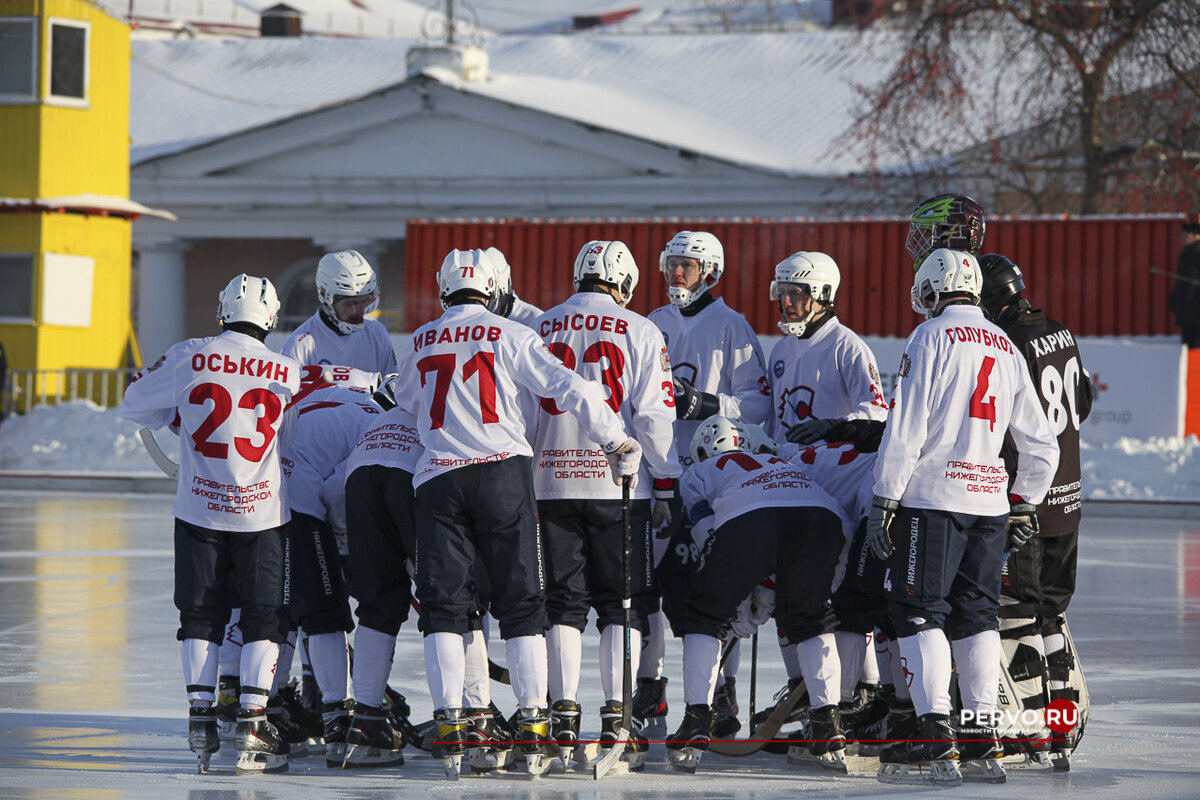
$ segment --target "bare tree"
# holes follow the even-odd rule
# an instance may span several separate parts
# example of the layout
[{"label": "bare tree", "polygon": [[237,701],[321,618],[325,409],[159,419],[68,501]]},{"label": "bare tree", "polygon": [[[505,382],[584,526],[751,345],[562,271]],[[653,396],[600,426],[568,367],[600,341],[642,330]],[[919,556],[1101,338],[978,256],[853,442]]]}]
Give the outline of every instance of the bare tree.
[{"label": "bare tree", "polygon": [[990,199],[994,211],[1101,213],[1200,209],[1200,3],[1195,0],[927,0],[902,15],[887,18],[875,28],[892,26],[894,30],[875,39],[902,51],[888,77],[878,86],[862,87],[863,107],[855,122],[855,146],[875,169],[904,164],[916,184],[949,179]]}]

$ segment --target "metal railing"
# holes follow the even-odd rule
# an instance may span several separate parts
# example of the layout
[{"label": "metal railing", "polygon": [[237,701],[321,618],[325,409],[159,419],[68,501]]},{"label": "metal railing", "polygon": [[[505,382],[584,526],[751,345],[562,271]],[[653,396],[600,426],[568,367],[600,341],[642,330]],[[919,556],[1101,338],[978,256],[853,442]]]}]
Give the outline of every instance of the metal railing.
[{"label": "metal railing", "polygon": [[114,369],[69,368],[48,370],[14,369],[9,371],[3,405],[6,415],[27,412],[36,406],[51,405],[83,399],[90,400],[102,408],[111,408],[120,404],[126,387],[137,369],[131,367]]}]

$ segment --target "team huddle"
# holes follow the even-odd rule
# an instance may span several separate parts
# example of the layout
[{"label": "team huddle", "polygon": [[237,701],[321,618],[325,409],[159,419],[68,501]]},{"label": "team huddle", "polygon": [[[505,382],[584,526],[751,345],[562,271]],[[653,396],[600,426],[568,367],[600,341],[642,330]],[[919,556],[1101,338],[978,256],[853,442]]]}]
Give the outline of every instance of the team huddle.
[{"label": "team huddle", "polygon": [[[783,335],[766,356],[748,321],[713,293],[726,267],[722,243],[708,231],[679,231],[659,256],[670,302],[644,317],[627,308],[640,280],[633,254],[621,241],[587,241],[573,263],[575,293],[546,312],[517,298],[506,258],[497,248],[450,251],[436,275],[443,315],[414,331],[398,360],[383,325],[367,317],[379,298],[373,269],[355,250],[328,254],[317,265],[318,310],[275,353],[264,344],[281,308],[270,280],[239,274],[219,295],[217,336],[182,341],[133,379],[122,415],[151,429],[170,427],[181,439],[175,518],[175,597],[189,710],[188,743],[205,772],[223,736],[233,736],[239,774],[285,771],[290,757],[323,752],[329,768],[400,766],[405,746],[428,751],[450,776],[516,770],[534,777],[584,764],[596,773],[643,770],[650,743],[664,742],[670,769],[694,773],[704,753],[786,752],[789,764],[840,773],[870,765],[882,782],[954,784],[964,779],[1004,782],[1005,768],[1066,770],[1086,719],[1087,695],[1064,614],[1074,590],[1080,507],[1079,427],[1092,407],[1091,385],[1069,331],[1029,305],[1021,269],[1001,255],[983,255],[983,209],[964,195],[939,195],[917,206],[906,245],[914,264],[911,308],[926,319],[909,336],[889,398],[870,347],[836,317],[841,272],[830,254],[802,250],[776,263],[770,289]],[[741,740],[736,692],[741,646],[771,619],[789,681]],[[397,637],[414,611],[434,719],[414,725],[406,699],[388,686]],[[582,635],[591,618],[599,630],[598,678],[604,699],[596,721],[577,701],[584,671]],[[669,733],[664,640],[668,630],[682,641],[683,714]],[[506,717],[490,696],[492,679],[511,684],[516,711]],[[1081,712],[1072,725],[1047,725],[1047,710],[1068,701]],[[489,662],[487,644],[494,626],[505,644],[505,667]],[[301,654],[303,682],[290,679],[294,650]]]}]

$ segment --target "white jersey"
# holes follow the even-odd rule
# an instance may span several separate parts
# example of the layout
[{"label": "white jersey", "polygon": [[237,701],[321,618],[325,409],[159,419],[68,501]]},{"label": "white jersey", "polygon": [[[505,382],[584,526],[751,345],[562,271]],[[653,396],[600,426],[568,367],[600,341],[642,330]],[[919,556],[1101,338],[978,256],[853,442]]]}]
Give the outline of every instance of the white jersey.
[{"label": "white jersey", "polygon": [[293,359],[276,353],[254,338],[231,330],[214,337],[191,339],[174,345],[152,366],[139,372],[125,392],[121,413],[126,419],[156,430],[178,420],[180,440],[180,471],[173,513],[180,520],[208,529],[244,532],[260,531],[280,526],[290,519],[287,490],[278,455],[291,434],[295,413],[286,409],[300,386],[301,365]]},{"label": "white jersey", "polygon": [[297,419],[294,437],[282,454],[282,465],[289,484],[289,496],[292,510],[325,520],[329,509],[321,500],[322,487],[343,460],[348,457],[364,431],[382,415],[382,411],[364,393],[330,384],[321,384],[299,394],[295,403]]},{"label": "white jersey", "polygon": [[501,460],[514,456],[532,456],[521,405],[522,387],[541,397],[553,397],[559,406],[582,418],[591,437],[606,450],[614,449],[627,438],[619,417],[607,406],[607,392],[599,385],[583,379],[552,355],[535,332],[523,325],[490,313],[481,305],[470,303],[449,307],[440,318],[421,327],[413,336],[413,352],[402,359],[394,390],[398,406],[416,416],[420,439],[425,449],[414,475],[414,486],[456,467]]},{"label": "white jersey", "polygon": [[[618,304],[609,294],[581,291],[541,315],[535,327],[552,353],[582,376],[603,386],[607,405],[619,414],[624,424],[643,448],[643,458],[639,480],[632,497],[650,498],[653,478],[677,478],[681,471],[674,445],[675,406],[667,348],[658,329],[642,316]],[[571,499],[621,499],[621,488],[613,482],[606,457],[589,441],[587,433],[574,418],[565,414],[553,396],[540,400],[534,441],[534,489],[538,500]]]},{"label": "white jersey", "polygon": [[719,528],[730,520],[759,508],[798,507],[816,507],[828,509],[839,516],[845,526],[846,520],[837,501],[818,485],[808,468],[770,454],[754,454],[737,451],[721,454],[691,465],[684,474],[681,483],[681,494],[684,506],[693,525],[700,523],[710,513],[714,516],[713,529]]},{"label": "white jersey", "polygon": [[507,317],[509,319],[527,326],[533,328],[539,317],[543,314],[543,310],[536,306],[522,300],[514,294],[512,307]]},{"label": "white jersey", "polygon": [[355,333],[345,335],[333,329],[321,317],[322,312],[318,310],[289,336],[281,352],[294,358],[302,364],[339,365],[387,375],[397,372],[397,360],[386,327],[375,319],[364,318],[363,328]]},{"label": "white jersey", "polygon": [[1022,355],[1001,329],[986,320],[978,306],[950,305],[940,315],[919,325],[907,339],[892,400],[892,407],[874,471],[874,494],[896,500],[908,507],[996,517],[1008,513],[1007,476],[1000,452],[1006,430],[1010,431],[1021,456],[1011,492],[1034,504],[1043,501],[1058,463],[1058,449]]},{"label": "white jersey", "polygon": [[852,526],[868,514],[873,498],[873,469],[878,453],[861,453],[849,442],[819,443],[808,447],[792,443],[783,443],[779,448],[779,456],[807,469],[820,486],[838,502],[845,516]]},{"label": "white jersey", "polygon": [[772,398],[771,418],[767,432],[777,440],[785,439],[787,430],[804,419],[887,419],[887,405],[874,355],[864,342],[834,316],[821,325],[809,339],[786,336],[775,344],[768,359]]},{"label": "white jersey", "polygon": [[376,465],[400,469],[414,474],[423,451],[420,441],[416,418],[410,412],[397,407],[386,412],[367,429],[358,440],[346,464],[346,474],[350,475],[359,467]]},{"label": "white jersey", "polygon": [[[685,316],[675,305],[666,305],[651,312],[648,318],[662,333],[668,349],[673,374],[691,383],[697,390],[717,396],[720,415],[757,424],[765,423],[770,411],[771,397],[761,345],[756,334],[743,316],[726,305],[723,299],[717,298],[694,316]],[[684,465],[691,464],[690,441],[703,420],[676,420],[675,433],[679,458]]]}]

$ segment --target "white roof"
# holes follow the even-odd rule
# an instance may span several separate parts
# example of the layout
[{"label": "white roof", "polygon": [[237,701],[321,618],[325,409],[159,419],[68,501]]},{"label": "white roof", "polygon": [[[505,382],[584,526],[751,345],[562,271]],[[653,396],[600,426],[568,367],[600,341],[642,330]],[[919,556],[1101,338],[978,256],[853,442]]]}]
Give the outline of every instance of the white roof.
[{"label": "white roof", "polygon": [[[489,39],[490,77],[484,82],[462,82],[446,70],[433,70],[430,75],[459,89],[753,168],[786,175],[839,175],[862,170],[858,160],[838,145],[854,117],[855,86],[879,81],[888,65],[887,47],[865,48],[856,32],[826,31],[813,33],[652,36],[508,36]],[[134,40],[131,82],[131,162],[135,164],[303,113],[358,98],[406,80],[405,57],[414,40],[360,39],[267,38],[234,40]]]}]

